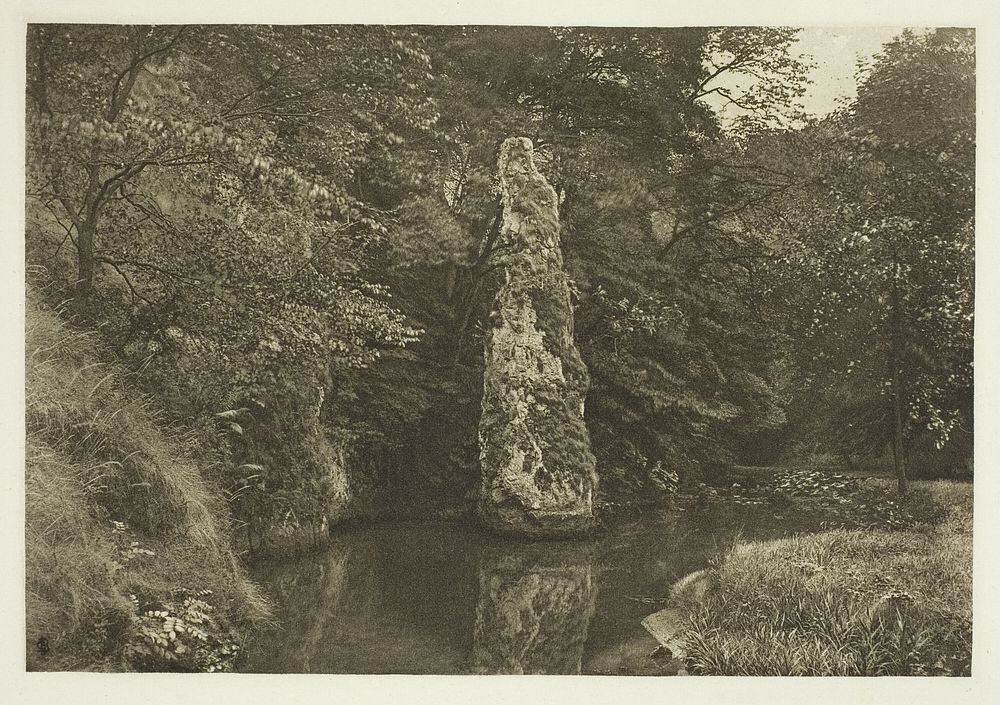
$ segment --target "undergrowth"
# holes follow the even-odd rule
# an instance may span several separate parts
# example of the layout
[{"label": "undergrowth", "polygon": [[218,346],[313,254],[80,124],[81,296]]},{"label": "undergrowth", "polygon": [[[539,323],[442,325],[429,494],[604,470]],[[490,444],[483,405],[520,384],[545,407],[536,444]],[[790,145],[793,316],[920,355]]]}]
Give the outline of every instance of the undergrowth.
[{"label": "undergrowth", "polygon": [[[906,526],[881,526],[893,530],[841,529],[775,541],[737,544],[717,565],[718,589],[693,613],[685,638],[689,671],[700,674],[742,675],[969,675],[971,668],[972,493],[969,485],[945,481],[915,483],[908,498],[894,505],[907,518]],[[866,480],[860,492],[888,492],[888,483]]]},{"label": "undergrowth", "polygon": [[[54,310],[44,307],[29,286],[26,315],[26,549],[27,667],[32,670],[210,670],[224,670],[233,664],[229,653],[269,611],[265,599],[243,570],[231,547],[228,509],[214,485],[199,469],[208,465],[191,438],[159,420],[150,400],[134,392],[123,370],[107,360],[94,335],[71,330]],[[200,595],[202,623],[189,620],[207,635],[200,649],[193,644],[170,657],[141,651],[150,640],[148,605],[156,605],[182,618],[178,594]]]}]

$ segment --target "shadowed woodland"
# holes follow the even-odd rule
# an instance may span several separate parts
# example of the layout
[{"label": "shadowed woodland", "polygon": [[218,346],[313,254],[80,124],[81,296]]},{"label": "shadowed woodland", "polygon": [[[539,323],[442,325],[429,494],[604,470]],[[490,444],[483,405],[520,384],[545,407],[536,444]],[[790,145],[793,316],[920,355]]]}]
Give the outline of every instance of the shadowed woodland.
[{"label": "shadowed woodland", "polygon": [[[857,96],[824,117],[803,112],[811,65],[796,49],[797,29],[770,27],[659,28],[30,25],[27,32],[26,198],[27,660],[30,669],[239,671],[263,630],[293,625],[290,668],[304,668],[328,627],[289,619],[282,606],[290,578],[253,568],[337,547],[341,529],[399,521],[449,521],[466,531],[582,539],[656,516],[655,532],[673,532],[678,511],[706,517],[695,531],[713,532],[713,511],[775,525],[747,543],[716,556],[700,543],[690,568],[718,566],[713,597],[693,610],[686,642],[662,673],[966,674],[971,635],[971,521],[975,184],[975,33],[969,29],[905,30],[857,72]],[[470,657],[427,659],[427,670],[470,672],[661,672],[652,664],[619,666],[586,646],[588,624],[604,624],[595,549],[470,548],[479,564],[452,569],[481,592],[455,598],[470,611],[468,636],[441,638]],[[354,538],[343,557],[309,558],[310,584],[332,605],[341,585],[388,579],[362,561],[364,542]],[[752,607],[774,630],[761,636],[735,605],[766,583],[774,601]],[[530,602],[542,642],[504,620]],[[824,615],[827,635],[807,644],[795,635]],[[914,589],[876,582],[884,552],[897,556],[888,577]],[[747,567],[773,561],[796,574],[760,576]],[[628,533],[629,559],[641,563],[648,544]],[[661,570],[643,588],[663,579],[661,598],[680,575]],[[335,614],[358,621],[373,608],[363,604]],[[723,543],[740,534],[726,522]]]}]

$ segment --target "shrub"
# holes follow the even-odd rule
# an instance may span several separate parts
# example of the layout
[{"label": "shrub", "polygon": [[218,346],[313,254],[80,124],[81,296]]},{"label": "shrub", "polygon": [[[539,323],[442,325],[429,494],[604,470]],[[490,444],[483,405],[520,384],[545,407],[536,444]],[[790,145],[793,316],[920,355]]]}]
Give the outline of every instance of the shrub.
[{"label": "shrub", "polygon": [[212,672],[232,670],[240,649],[236,641],[237,635],[207,600],[213,594],[211,590],[200,590],[196,592],[181,588],[172,590],[167,600],[141,600],[134,595],[128,595],[135,611],[131,618],[132,633],[124,649],[124,656],[133,667],[142,671],[189,671]]},{"label": "shrub", "polygon": [[858,486],[857,480],[843,475],[815,470],[796,469],[781,471],[774,476],[774,490],[789,497],[836,498],[847,496],[855,492]]}]

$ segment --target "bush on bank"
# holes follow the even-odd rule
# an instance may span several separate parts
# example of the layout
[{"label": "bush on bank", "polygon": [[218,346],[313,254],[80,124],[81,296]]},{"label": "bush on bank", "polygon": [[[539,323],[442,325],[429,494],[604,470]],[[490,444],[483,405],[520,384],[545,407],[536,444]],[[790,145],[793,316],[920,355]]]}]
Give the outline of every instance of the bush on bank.
[{"label": "bush on bank", "polygon": [[[972,485],[948,481],[917,482],[901,507],[914,521],[908,530],[842,529],[772,541],[736,544],[716,566],[718,588],[695,610],[684,638],[689,669],[692,673],[719,675],[970,675],[971,668],[972,620]],[[881,481],[866,480],[873,490],[877,488]]]}]

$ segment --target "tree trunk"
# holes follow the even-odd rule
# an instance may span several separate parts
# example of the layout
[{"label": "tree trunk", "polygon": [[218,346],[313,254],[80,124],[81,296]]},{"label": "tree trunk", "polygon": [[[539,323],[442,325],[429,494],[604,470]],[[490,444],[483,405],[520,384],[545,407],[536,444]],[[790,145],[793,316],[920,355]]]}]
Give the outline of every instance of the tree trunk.
[{"label": "tree trunk", "polygon": [[479,299],[479,293],[489,269],[490,256],[499,236],[502,218],[502,207],[499,201],[495,205],[493,216],[486,228],[486,234],[481,251],[473,266],[465,267],[461,277],[459,287],[454,283],[450,285],[449,300],[459,299],[457,303],[451,306],[458,311],[455,316],[459,323],[453,330],[453,348],[452,365],[459,365],[464,353],[466,337],[470,329]]},{"label": "tree trunk", "polygon": [[904,420],[901,364],[902,358],[902,326],[901,303],[898,288],[898,282],[900,274],[900,266],[896,261],[891,293],[891,308],[890,355],[893,417],[893,449],[894,469],[899,496],[905,495],[908,490],[907,465],[904,447]]},{"label": "tree trunk", "polygon": [[78,275],[75,288],[75,303],[78,314],[85,316],[89,313],[95,275],[95,264],[94,243],[96,228],[96,224],[91,218],[81,223],[78,229]]},{"label": "tree trunk", "polygon": [[901,496],[907,494],[908,486],[906,456],[904,450],[903,437],[904,429],[903,420],[902,397],[900,390],[901,377],[895,354],[893,357],[893,397],[892,401],[894,418],[893,441],[893,447],[894,469],[897,482],[898,492]]}]

